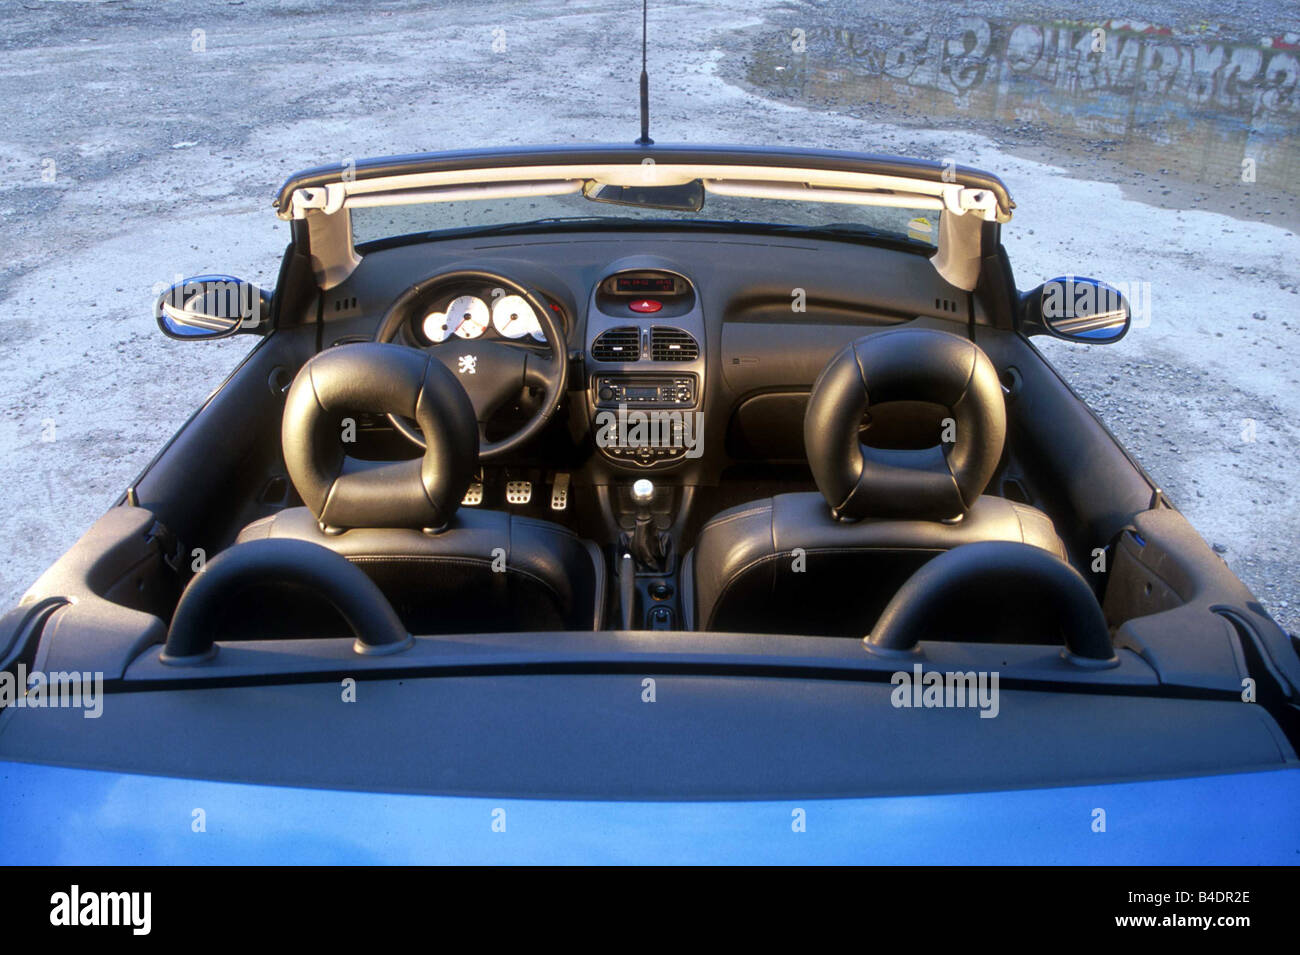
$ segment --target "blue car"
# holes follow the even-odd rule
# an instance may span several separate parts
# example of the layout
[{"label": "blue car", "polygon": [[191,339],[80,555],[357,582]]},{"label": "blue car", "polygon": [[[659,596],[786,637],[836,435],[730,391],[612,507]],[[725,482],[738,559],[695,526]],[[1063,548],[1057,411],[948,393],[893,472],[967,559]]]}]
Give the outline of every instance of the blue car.
[{"label": "blue car", "polygon": [[240,333],[254,347],[111,507],[0,621],[0,859],[9,864],[549,862],[574,863],[1291,863],[1300,858],[1300,658],[1297,647],[1034,346],[1037,335],[1098,347],[1130,332],[1134,307],[1122,289],[1074,274],[1020,284],[1000,238],[1015,205],[999,178],[964,166],[835,151],[639,144],[441,153],[322,166],[288,178],[273,205],[292,230],[273,290],[226,275],[196,275],[161,293],[153,317],[178,348]]}]

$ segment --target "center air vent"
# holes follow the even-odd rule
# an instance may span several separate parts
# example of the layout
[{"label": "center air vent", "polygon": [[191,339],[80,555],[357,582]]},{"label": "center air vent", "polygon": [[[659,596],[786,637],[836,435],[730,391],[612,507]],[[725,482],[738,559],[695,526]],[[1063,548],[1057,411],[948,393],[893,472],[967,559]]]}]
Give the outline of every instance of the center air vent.
[{"label": "center air vent", "polygon": [[651,330],[651,358],[655,361],[695,361],[699,354],[697,342],[690,334],[678,328],[658,326]]},{"label": "center air vent", "polygon": [[633,362],[638,360],[640,351],[640,333],[636,327],[627,326],[608,330],[597,337],[592,346],[591,353],[593,358],[600,361],[619,362]]}]

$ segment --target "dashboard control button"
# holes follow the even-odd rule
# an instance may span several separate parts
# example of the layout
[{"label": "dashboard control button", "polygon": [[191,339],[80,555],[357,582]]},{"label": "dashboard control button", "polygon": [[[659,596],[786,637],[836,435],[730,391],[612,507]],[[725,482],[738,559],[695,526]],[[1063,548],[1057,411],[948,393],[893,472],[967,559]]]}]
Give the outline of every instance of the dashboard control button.
[{"label": "dashboard control button", "polygon": [[629,302],[628,306],[632,311],[640,313],[654,313],[660,311],[662,307],[661,301],[650,299],[637,299]]}]

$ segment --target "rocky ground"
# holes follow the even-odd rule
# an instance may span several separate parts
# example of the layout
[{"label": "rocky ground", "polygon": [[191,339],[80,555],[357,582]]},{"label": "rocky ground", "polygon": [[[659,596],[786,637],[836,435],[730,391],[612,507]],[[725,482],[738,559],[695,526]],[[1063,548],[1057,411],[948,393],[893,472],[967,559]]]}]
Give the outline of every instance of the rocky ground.
[{"label": "rocky ground", "polygon": [[[846,0],[798,3],[727,0],[706,4],[655,1],[650,12],[654,136],[661,141],[803,144],[953,158],[1001,174],[1019,205],[1004,236],[1022,287],[1065,272],[1094,275],[1138,292],[1142,320],[1124,342],[1108,348],[1045,344],[1052,359],[1284,625],[1300,631],[1300,513],[1293,462],[1300,414],[1297,202],[1296,79],[1286,61],[1300,22],[1295,6],[1261,0],[1224,4],[1127,3],[1124,22],[1101,17],[1115,59],[1070,74],[1046,51],[1080,14],[1061,3],[900,1],[876,8]],[[11,504],[0,518],[0,538],[11,543],[0,569],[0,603],[8,604],[105,509],[247,349],[247,339],[188,346],[161,338],[149,314],[154,288],[183,275],[220,270],[270,284],[287,234],[268,204],[276,186],[294,168],[353,157],[497,144],[630,140],[635,136],[639,11],[632,2],[445,3],[0,2],[0,86],[7,109],[0,150],[0,406],[1,476]],[[1123,99],[1130,67],[1146,92]],[[1258,161],[1255,180],[1244,181],[1242,160]]]}]

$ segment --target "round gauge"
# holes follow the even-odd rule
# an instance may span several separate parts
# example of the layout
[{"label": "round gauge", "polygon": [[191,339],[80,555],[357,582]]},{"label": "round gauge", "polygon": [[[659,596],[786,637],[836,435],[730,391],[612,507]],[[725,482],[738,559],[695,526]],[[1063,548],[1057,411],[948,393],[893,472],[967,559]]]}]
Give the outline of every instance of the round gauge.
[{"label": "round gauge", "polygon": [[422,321],[421,330],[425,338],[432,343],[440,343],[446,340],[452,334],[452,330],[447,313],[439,311],[428,313]]},{"label": "round gauge", "polygon": [[492,320],[496,331],[505,337],[515,339],[531,334],[535,340],[544,341],[545,336],[541,329],[535,312],[525,299],[518,295],[506,295],[497,299],[492,308]]},{"label": "round gauge", "polygon": [[490,319],[489,308],[482,299],[472,295],[465,295],[457,298],[448,305],[447,312],[449,323],[458,337],[465,339],[478,338],[485,331]]}]

